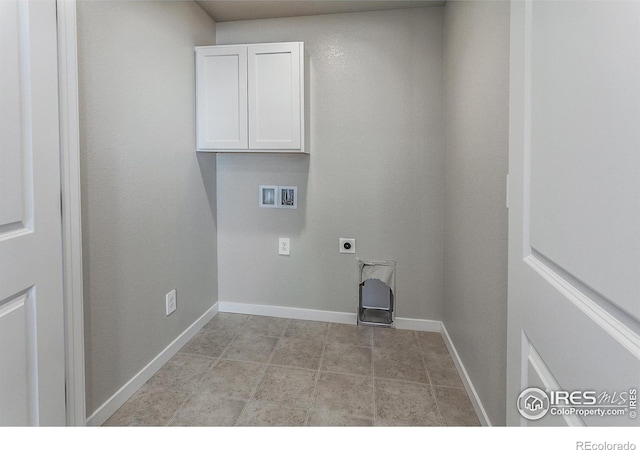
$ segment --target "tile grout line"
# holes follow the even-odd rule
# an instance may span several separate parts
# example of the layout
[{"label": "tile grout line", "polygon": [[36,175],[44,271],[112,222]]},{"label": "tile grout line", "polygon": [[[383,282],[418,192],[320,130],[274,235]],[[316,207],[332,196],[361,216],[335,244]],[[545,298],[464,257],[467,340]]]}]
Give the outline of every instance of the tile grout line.
[{"label": "tile grout line", "polygon": [[[195,394],[199,392],[199,388],[201,384],[202,379],[214,369],[226,350],[235,340],[239,333],[239,332],[249,319],[248,316],[243,323],[239,326],[237,331],[235,331],[233,337],[217,357],[206,356],[195,354],[192,356],[196,356],[213,359],[213,362],[210,368],[203,374],[195,385],[193,389],[189,390],[189,394],[177,409],[172,416],[164,426],[169,426],[174,423],[179,413],[185,405]],[[200,331],[214,319],[217,315],[217,314],[207,322]],[[188,355],[193,355],[189,353],[182,353]]]},{"label": "tile grout line", "polygon": [[[265,375],[267,370],[279,344],[287,329],[291,322],[289,318],[287,324],[284,328],[284,330],[281,335],[277,339],[276,345],[273,348],[270,355],[264,363],[264,367],[245,404],[242,410],[235,421],[234,426],[238,426],[242,417],[243,417],[250,403],[254,398],[256,392]],[[252,317],[261,317],[252,315],[247,320],[247,324]]]},{"label": "tile grout line", "polygon": [[387,381],[394,382],[403,383],[420,386],[425,387],[430,387],[429,383],[423,383],[415,381],[398,378],[380,377],[374,377],[377,379],[381,381]]},{"label": "tile grout line", "polygon": [[[199,388],[201,384],[203,378],[207,376],[216,366],[222,357],[227,348],[235,341],[239,333],[239,331],[244,325],[248,319],[248,317],[238,328],[238,330],[234,332],[232,338],[220,353],[217,357],[207,357],[213,359],[214,361],[210,368],[200,379],[193,390],[191,390],[187,398],[180,406],[176,411],[172,417],[165,426],[169,426],[176,420],[177,416],[187,402],[197,393],[199,393]],[[205,326],[211,322],[215,317],[213,317]],[[203,356],[199,355],[195,354],[195,356]],[[189,354],[188,352],[183,354]]]},{"label": "tile grout line", "polygon": [[[247,315],[247,317],[240,327],[238,329],[232,340],[229,344],[220,355],[219,360],[223,358],[224,354],[231,345],[231,344],[235,342],[239,336],[243,328],[245,328],[247,324],[251,319],[252,315]],[[234,422],[232,426],[237,424],[240,418],[244,412],[250,400],[252,394],[254,393],[252,389],[252,393],[247,400],[243,408],[238,416]],[[264,371],[260,378],[261,380]],[[254,388],[255,390],[255,385]]]},{"label": "tile grout line", "polygon": [[433,387],[437,387],[456,390],[467,392],[464,386],[454,386],[439,384],[434,384]]},{"label": "tile grout line", "polygon": [[416,339],[418,346],[418,351],[420,355],[423,365],[424,370],[426,374],[428,382],[428,383],[433,391],[433,385],[430,373],[423,349],[418,336],[417,332],[415,332],[416,334]]},{"label": "tile grout line", "polygon": [[442,426],[446,426],[446,423],[440,407],[436,393],[436,392],[435,388],[432,381],[431,384],[431,393],[435,403],[439,419],[440,419]]},{"label": "tile grout line", "polygon": [[367,416],[356,414],[349,414],[329,409],[311,408],[311,412],[325,412],[341,414],[345,416],[350,417],[367,420],[372,420],[372,416]]},{"label": "tile grout line", "polygon": [[416,338],[418,342],[418,347],[421,359],[422,360],[425,372],[429,381],[430,388],[430,392],[436,407],[436,411],[442,427],[446,425],[437,399],[436,393],[428,366],[426,358],[421,344],[416,331]]},{"label": "tile grout line", "polygon": [[328,325],[324,335],[323,341],[323,345],[317,371],[316,372],[316,378],[314,386],[312,393],[310,404],[307,410],[307,415],[304,424],[305,428],[308,424],[308,421],[313,407],[315,402],[315,397],[316,391],[320,376],[320,370],[321,370],[325,352],[326,351],[327,341],[330,325]]},{"label": "tile grout line", "polygon": [[[371,375],[367,375],[359,374],[348,372],[343,372],[332,370],[328,370],[324,369],[326,370],[320,370],[320,372],[328,374],[337,375],[343,375],[351,377],[366,378],[373,378],[373,376]],[[284,367],[293,367],[291,366],[281,366]],[[305,369],[308,370],[312,370],[310,369]],[[402,380],[397,380],[400,381]]]},{"label": "tile grout line", "polygon": [[442,418],[439,407],[437,401],[430,374],[426,363],[417,331],[414,331],[414,335],[417,346],[418,351],[423,367],[425,373],[428,381],[429,387],[429,392],[434,402],[436,409],[436,413],[441,424],[443,423]]},{"label": "tile grout line", "polygon": [[376,400],[375,381],[376,377],[375,376],[374,352],[375,354],[374,347],[374,339],[373,334],[375,333],[371,329],[370,345],[371,343],[371,371],[372,381],[373,413],[373,417],[372,426],[376,426],[377,422],[377,409]]},{"label": "tile grout line", "polygon": [[446,426],[446,423],[442,414],[437,397],[434,389],[432,387],[431,392],[432,390],[432,396],[434,400],[435,403],[438,416],[441,422],[441,426]]},{"label": "tile grout line", "polygon": [[[234,333],[232,338],[229,342],[220,353],[217,358],[216,364],[220,359],[223,359],[223,356],[231,345],[236,341],[242,329],[246,324],[249,320],[250,316],[245,319],[245,320],[238,328]],[[209,372],[214,369],[212,367]]]},{"label": "tile grout line", "polygon": [[[167,427],[174,423],[182,409],[189,400],[199,393],[198,387],[200,383],[199,382],[195,384],[193,389],[187,390],[188,394],[184,401],[180,405],[169,419],[163,426]],[[203,374],[201,378],[202,378],[211,371],[221,357],[217,357],[209,370]]]}]

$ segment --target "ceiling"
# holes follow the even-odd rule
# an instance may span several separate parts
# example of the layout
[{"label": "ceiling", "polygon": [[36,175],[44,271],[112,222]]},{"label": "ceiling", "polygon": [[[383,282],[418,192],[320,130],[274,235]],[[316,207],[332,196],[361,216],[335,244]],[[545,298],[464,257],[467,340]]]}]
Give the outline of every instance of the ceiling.
[{"label": "ceiling", "polygon": [[344,13],[413,8],[429,6],[440,6],[444,5],[444,0],[383,0],[310,0],[195,0],[216,22],[222,22],[271,18]]}]

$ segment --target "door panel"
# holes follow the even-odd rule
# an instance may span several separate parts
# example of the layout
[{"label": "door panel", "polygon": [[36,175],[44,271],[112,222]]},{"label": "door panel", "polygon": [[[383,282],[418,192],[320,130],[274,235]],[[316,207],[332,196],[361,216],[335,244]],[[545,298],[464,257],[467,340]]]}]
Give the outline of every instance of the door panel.
[{"label": "door panel", "polygon": [[557,5],[541,2],[532,7],[532,34],[531,201],[531,244],[533,248],[618,307],[640,320],[640,276],[640,240],[637,233],[640,228],[640,189],[636,181],[640,179],[640,82],[640,68],[638,15],[633,6],[604,2],[589,3],[578,6],[570,2],[561,2]]},{"label": "door panel", "polygon": [[196,49],[197,76],[198,138],[198,148],[202,150],[213,149],[248,149],[247,100],[247,52],[246,47],[235,46],[227,47],[222,47],[205,47]]},{"label": "door panel", "polygon": [[1,98],[0,109],[0,211],[0,425],[64,425],[65,419],[64,339],[61,252],[61,232],[56,20],[56,2],[2,0],[0,4],[0,94]]},{"label": "door panel", "polygon": [[21,57],[20,36],[21,29],[17,2],[1,2],[0,7],[0,25],[3,35],[0,45],[0,65],[3,73],[0,79],[0,110],[0,140],[8,150],[1,153],[0,166],[0,239],[19,230],[25,230],[30,226],[25,215],[30,212],[31,197],[30,192],[31,184],[30,175],[31,168],[27,163],[30,158],[30,149],[27,143],[28,136],[24,135],[23,131],[30,126],[28,112],[24,110],[24,98],[29,92],[22,88],[21,80],[27,73],[27,61]]},{"label": "door panel", "polygon": [[537,422],[525,419],[517,412],[516,401],[520,392],[529,387],[570,391],[623,392],[640,386],[640,193],[640,89],[637,82],[640,77],[640,4],[633,2],[526,2],[512,2],[511,32],[510,159],[508,368],[507,421],[514,425],[639,425],[629,414],[617,416],[546,416]]},{"label": "door panel", "polygon": [[300,46],[296,43],[279,43],[249,46],[248,57],[249,144],[251,149],[301,149],[301,117]]},{"label": "door panel", "polygon": [[[525,335],[523,338],[523,356],[526,362],[526,366],[524,370],[528,386],[532,387],[536,387],[546,391],[560,389],[560,386],[553,376],[547,365],[542,359],[533,345],[529,341]],[[574,415],[568,416],[557,416],[548,414],[540,420],[528,422],[529,426],[545,427],[550,426],[583,426],[584,422],[578,417]]]},{"label": "door panel", "polygon": [[38,406],[36,402],[38,397],[37,384],[36,356],[37,354],[35,338],[35,297],[34,288],[4,300],[0,306],[0,342],[4,343],[0,347],[0,359],[4,368],[0,373],[0,391],[3,395],[2,402],[13,407],[0,409],[0,424],[17,426],[31,424],[37,424],[37,416]]}]

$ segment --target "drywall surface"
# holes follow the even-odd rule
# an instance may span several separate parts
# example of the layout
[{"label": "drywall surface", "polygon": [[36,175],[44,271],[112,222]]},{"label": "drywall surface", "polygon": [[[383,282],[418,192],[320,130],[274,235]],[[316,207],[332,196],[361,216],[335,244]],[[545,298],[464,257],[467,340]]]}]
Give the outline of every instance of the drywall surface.
[{"label": "drywall surface", "polygon": [[[201,315],[215,303],[217,289],[215,199],[215,184],[215,161],[196,157],[194,131],[194,46],[215,44],[215,24],[195,2],[152,2],[78,1],[78,22],[83,227],[87,410],[90,415]],[[177,289],[177,312],[165,317],[165,293]]]},{"label": "drywall surface", "polygon": [[[440,320],[442,300],[443,155],[442,68],[442,8],[438,7],[393,11],[217,23],[217,44],[304,41],[307,56],[308,142],[311,155],[251,155],[221,154],[217,156],[218,247],[219,300],[226,301],[355,313],[358,296],[356,257],[397,260],[397,317]],[[298,210],[258,208],[258,188],[263,184],[298,186]],[[338,253],[339,237],[356,238],[356,255]],[[278,237],[290,237],[291,256],[278,256]]]},{"label": "drywall surface", "polygon": [[507,279],[507,236],[506,177],[508,169],[509,7],[506,1],[477,2],[472,1],[446,2],[444,23],[445,35],[445,139],[444,276],[443,321],[492,423],[497,426],[505,423]]}]

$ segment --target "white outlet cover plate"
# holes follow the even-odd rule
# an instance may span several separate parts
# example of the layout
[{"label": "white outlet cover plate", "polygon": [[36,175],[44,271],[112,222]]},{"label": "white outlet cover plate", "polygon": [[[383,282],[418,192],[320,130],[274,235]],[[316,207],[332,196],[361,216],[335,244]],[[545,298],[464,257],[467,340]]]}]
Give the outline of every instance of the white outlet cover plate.
[{"label": "white outlet cover plate", "polygon": [[177,307],[177,300],[176,291],[175,289],[166,294],[166,314],[167,316],[171,314],[176,311]]},{"label": "white outlet cover plate", "polygon": [[279,255],[286,255],[286,256],[290,255],[290,239],[288,238],[279,238]]},{"label": "white outlet cover plate", "polygon": [[[349,253],[351,254],[356,253],[355,246],[355,239],[353,238],[339,238],[339,252],[342,253]],[[351,244],[350,248],[346,249],[344,246],[345,242]]]}]

